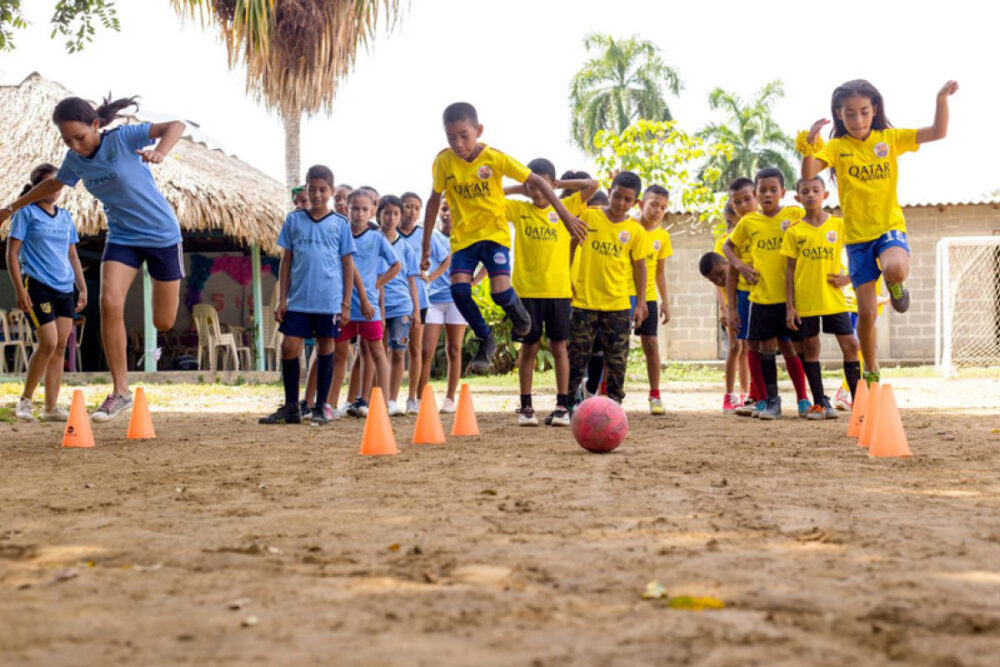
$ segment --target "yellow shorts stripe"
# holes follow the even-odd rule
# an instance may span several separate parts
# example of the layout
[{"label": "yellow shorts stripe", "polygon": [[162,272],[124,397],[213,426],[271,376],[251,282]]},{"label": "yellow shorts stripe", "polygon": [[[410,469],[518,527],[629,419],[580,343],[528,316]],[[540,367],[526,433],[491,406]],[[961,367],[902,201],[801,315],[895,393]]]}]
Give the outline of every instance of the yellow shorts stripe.
[{"label": "yellow shorts stripe", "polygon": [[[41,326],[36,315],[34,311],[34,304],[32,304],[32,308],[27,312],[30,318],[36,330]],[[29,281],[29,277],[25,275],[23,281],[25,290],[28,291]]]}]

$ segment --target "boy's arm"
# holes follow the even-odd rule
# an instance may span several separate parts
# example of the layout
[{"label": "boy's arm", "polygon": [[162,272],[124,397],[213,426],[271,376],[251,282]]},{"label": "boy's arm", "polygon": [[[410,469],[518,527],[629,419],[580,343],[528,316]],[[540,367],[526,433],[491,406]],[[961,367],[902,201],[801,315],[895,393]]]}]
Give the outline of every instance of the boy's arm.
[{"label": "boy's arm", "polygon": [[786,297],[786,324],[788,328],[794,331],[798,330],[797,323],[801,323],[795,306],[794,289],[794,277],[797,261],[794,257],[787,257],[787,261],[785,275]]},{"label": "boy's arm", "polygon": [[716,293],[719,311],[719,319],[721,324],[724,328],[728,328],[728,310],[726,306],[727,302],[727,295],[724,287],[716,286]]},{"label": "boy's arm", "polygon": [[523,184],[518,184],[516,185],[506,186],[502,189],[505,196],[516,195],[526,196],[526,190]]},{"label": "boy's arm", "polygon": [[668,324],[670,320],[670,314],[668,301],[667,284],[665,272],[666,259],[658,259],[657,263],[655,280],[660,299],[659,314],[663,325]]},{"label": "boy's arm", "polygon": [[599,188],[599,182],[595,179],[568,179],[566,180],[556,180],[553,187],[566,190],[579,191],[581,200],[585,207],[587,202]]},{"label": "boy's arm", "polygon": [[554,191],[545,180],[536,174],[532,173],[525,182],[525,184],[530,183],[541,191],[546,199],[554,209],[566,227],[574,238],[581,242],[585,240],[587,233],[586,226],[569,212],[565,207]]},{"label": "boy's arm", "polygon": [[287,300],[290,283],[290,274],[293,257],[293,251],[290,249],[285,249],[280,260],[279,271],[279,295],[278,302],[275,309],[275,318],[279,323],[283,321],[284,316],[287,310]]},{"label": "boy's arm", "polygon": [[343,327],[350,321],[350,317],[352,289],[347,288],[349,285],[353,285],[353,278],[356,272],[354,263],[353,254],[348,254],[341,257],[342,265],[342,277],[343,293],[340,314],[340,319],[339,326]]},{"label": "boy's arm", "polygon": [[749,284],[756,284],[758,279],[758,274],[753,268],[745,264],[740,260],[734,244],[730,237],[726,242],[723,247],[724,254],[729,262],[731,271],[735,271],[739,274],[742,274]]},{"label": "boy's arm", "polygon": [[43,181],[10,204],[0,209],[0,223],[4,222],[16,212],[24,207],[58,193],[65,185],[55,178],[51,178]]},{"label": "boy's arm", "polygon": [[[729,311],[728,316],[728,320],[729,326],[739,329],[741,325],[737,304],[736,295],[739,274],[730,263],[729,269],[726,273],[726,290],[728,307]],[[728,255],[728,249],[724,245],[724,250],[726,250]]]},{"label": "boy's arm", "polygon": [[916,140],[918,144],[926,143],[942,139],[946,136],[949,120],[949,114],[948,97],[958,91],[958,83],[955,81],[948,81],[937,94],[934,122],[932,126],[917,130],[916,136]]},{"label": "boy's arm", "polygon": [[88,295],[86,283],[81,264],[78,255],[75,242],[69,246],[69,258],[74,274],[74,281],[79,294],[75,312],[79,313],[86,307],[88,300]]},{"label": "boy's arm", "polygon": [[427,271],[430,266],[430,260],[431,242],[437,216],[439,212],[441,199],[441,194],[433,190],[428,199],[425,209],[425,215],[421,248],[422,249],[420,267],[422,271]]},{"label": "boy's arm", "polygon": [[648,308],[646,304],[646,297],[645,292],[647,277],[646,273],[645,258],[641,257],[633,260],[633,270],[636,292],[636,307],[633,316],[634,327],[638,327],[648,316]]}]

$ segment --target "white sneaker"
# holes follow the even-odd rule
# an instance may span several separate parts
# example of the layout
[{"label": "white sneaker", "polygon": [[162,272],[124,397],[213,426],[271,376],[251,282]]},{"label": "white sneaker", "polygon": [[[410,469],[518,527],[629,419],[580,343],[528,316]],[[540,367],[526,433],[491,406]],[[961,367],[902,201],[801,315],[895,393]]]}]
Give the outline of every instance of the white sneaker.
[{"label": "white sneaker", "polygon": [[32,402],[30,398],[20,397],[18,400],[15,412],[15,416],[22,421],[33,422],[36,420],[32,413]]},{"label": "white sneaker", "polygon": [[337,411],[333,410],[332,406],[328,403],[324,403],[323,408],[323,414],[326,419],[331,420],[339,419],[343,416]]},{"label": "white sneaker", "polygon": [[53,410],[45,410],[42,415],[41,421],[46,422],[64,422],[68,421],[69,414],[65,409],[57,405]]},{"label": "white sneaker", "polygon": [[344,403],[333,413],[338,416],[334,418],[340,418],[348,415],[348,410],[352,405],[349,401]]},{"label": "white sneaker", "polygon": [[406,413],[419,413],[419,405],[418,401],[414,398],[407,399],[406,408]]},{"label": "white sneaker", "polygon": [[528,406],[526,407],[522,407],[518,412],[518,426],[538,426],[539,423],[532,406]]},{"label": "white sneaker", "polygon": [[455,402],[450,398],[446,397],[442,403],[439,412],[445,414],[455,413],[457,408]]},{"label": "white sneaker", "polygon": [[400,416],[406,416],[406,410],[398,405],[395,401],[389,401],[387,405],[388,413],[389,417]]}]

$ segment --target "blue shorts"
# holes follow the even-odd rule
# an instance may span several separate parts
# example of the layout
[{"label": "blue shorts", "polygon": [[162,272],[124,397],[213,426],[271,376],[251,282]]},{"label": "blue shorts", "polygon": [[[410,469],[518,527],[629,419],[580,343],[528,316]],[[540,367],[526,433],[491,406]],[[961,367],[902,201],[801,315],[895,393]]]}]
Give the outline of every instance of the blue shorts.
[{"label": "blue shorts", "polygon": [[450,269],[452,274],[459,273],[474,274],[480,262],[484,265],[490,277],[497,275],[511,275],[510,253],[508,248],[498,243],[491,241],[480,241],[453,253]]},{"label": "blue shorts", "polygon": [[878,260],[880,255],[887,249],[893,247],[900,247],[910,253],[906,233],[895,230],[891,230],[877,239],[871,241],[846,245],[851,283],[855,289],[859,286],[878,279],[881,275],[881,269]]},{"label": "blue shorts", "polygon": [[338,338],[340,331],[335,319],[337,315],[331,314],[309,313],[298,311],[287,311],[279,327],[279,331],[284,335],[306,339],[313,338]]},{"label": "blue shorts", "polygon": [[395,350],[406,350],[408,343],[408,336],[412,323],[412,315],[405,315],[397,317],[387,318],[386,323],[385,337],[389,348]]},{"label": "blue shorts", "polygon": [[749,291],[743,290],[736,290],[737,302],[737,312],[740,319],[740,328],[737,337],[740,340],[746,340],[748,335],[749,325],[749,312],[750,308],[749,295]]},{"label": "blue shorts", "polygon": [[102,262],[113,261],[121,263],[138,270],[145,260],[150,278],[162,282],[169,282],[184,278],[183,246],[181,243],[161,248],[153,248],[123,245],[112,243],[107,243],[103,251]]},{"label": "blue shorts", "polygon": [[857,333],[857,329],[858,313],[856,312],[849,313],[852,329],[855,334]]}]

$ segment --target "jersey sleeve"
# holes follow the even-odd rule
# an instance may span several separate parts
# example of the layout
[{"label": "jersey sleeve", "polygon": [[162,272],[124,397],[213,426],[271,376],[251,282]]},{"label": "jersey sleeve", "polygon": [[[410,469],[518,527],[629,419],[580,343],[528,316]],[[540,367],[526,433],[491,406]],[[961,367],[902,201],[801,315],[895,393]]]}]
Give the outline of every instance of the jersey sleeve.
[{"label": "jersey sleeve", "polygon": [[432,231],[432,242],[431,253],[435,266],[440,266],[448,256],[450,252],[447,238],[442,235],[436,234]]},{"label": "jersey sleeve", "polygon": [[22,241],[25,239],[28,229],[28,216],[24,213],[22,209],[15,213],[11,220],[9,235],[10,238]]},{"label": "jersey sleeve", "polygon": [[799,252],[798,245],[796,241],[797,237],[796,228],[796,224],[788,228],[783,235],[782,246],[780,253],[783,256],[795,259],[799,257]]},{"label": "jersey sleeve", "polygon": [[637,224],[638,231],[636,233],[629,250],[630,257],[634,261],[644,260],[651,250],[651,244],[650,235]]},{"label": "jersey sleeve", "polygon": [[914,152],[918,150],[920,146],[916,138],[917,130],[913,129],[898,129],[894,128],[887,131],[890,133],[895,151],[897,155],[903,154],[909,152]]},{"label": "jersey sleeve", "polygon": [[524,165],[510,156],[498,151],[499,157],[499,164],[501,173],[506,176],[520,183],[524,183],[531,175],[531,171]]},{"label": "jersey sleeve", "polygon": [[117,131],[121,140],[132,152],[140,150],[153,143],[153,140],[150,135],[151,123],[141,123],[121,126]]},{"label": "jersey sleeve", "polygon": [[339,242],[340,254],[342,258],[347,256],[356,254],[356,247],[353,235],[350,230],[350,224],[343,220],[340,224],[340,233]]},{"label": "jersey sleeve", "polygon": [[745,243],[749,240],[749,232],[747,228],[747,225],[742,218],[734,228],[730,234],[728,240],[734,245],[737,250]]},{"label": "jersey sleeve", "polygon": [[406,243],[405,259],[404,263],[405,275],[407,278],[420,275],[419,261],[415,250]]},{"label": "jersey sleeve", "polygon": [[519,201],[508,198],[505,201],[505,214],[506,220],[517,226],[519,221],[519,215],[518,215],[520,203]]},{"label": "jersey sleeve", "polygon": [[813,157],[823,161],[831,168],[836,169],[839,152],[839,147],[838,142],[834,139],[827,141]]},{"label": "jersey sleeve", "polygon": [[279,234],[277,241],[278,246],[285,249],[293,250],[293,242],[289,218],[286,217]]},{"label": "jersey sleeve", "polygon": [[586,209],[586,206],[582,199],[582,195],[580,191],[577,191],[570,195],[570,196],[563,200],[564,205],[572,215],[579,218]]},{"label": "jersey sleeve", "polygon": [[385,261],[389,268],[397,263],[401,263],[399,258],[393,249],[387,238],[379,232],[379,256]]},{"label": "jersey sleeve", "polygon": [[662,245],[656,259],[665,259],[671,257],[673,253],[671,238],[669,234],[666,230],[663,230],[662,235]]},{"label": "jersey sleeve", "polygon": [[74,159],[70,151],[68,150],[56,177],[59,182],[68,187],[73,187],[80,179],[79,175],[75,171],[73,163]]},{"label": "jersey sleeve", "polygon": [[433,189],[435,193],[441,193],[445,190],[447,175],[447,160],[445,152],[441,152],[436,156],[432,166],[433,184]]},{"label": "jersey sleeve", "polygon": [[724,256],[724,247],[726,240],[730,237],[728,233],[724,233],[716,240],[713,246],[713,252],[720,255]]},{"label": "jersey sleeve", "polygon": [[73,221],[71,217],[67,214],[67,220],[70,227],[70,243],[75,244],[79,243],[79,238],[76,226]]}]

